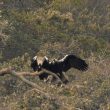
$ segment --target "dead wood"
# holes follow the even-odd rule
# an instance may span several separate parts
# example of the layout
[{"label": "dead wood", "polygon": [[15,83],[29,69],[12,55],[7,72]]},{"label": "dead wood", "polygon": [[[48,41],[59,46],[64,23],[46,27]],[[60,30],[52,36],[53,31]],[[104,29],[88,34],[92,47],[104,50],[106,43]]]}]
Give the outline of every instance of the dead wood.
[{"label": "dead wood", "polygon": [[54,73],[45,69],[43,69],[39,72],[37,72],[37,71],[32,73],[30,72],[17,72],[11,67],[7,68],[3,68],[1,71],[0,69],[0,76],[5,76],[3,75],[9,74],[18,78],[27,84],[37,89],[36,90],[36,91],[45,95],[49,97],[49,94],[45,92],[42,88],[43,87],[38,86],[37,84],[26,79],[24,76],[38,76],[43,73],[44,73],[44,72],[49,74],[50,75],[54,76],[55,77],[62,83],[62,82],[58,76]]}]

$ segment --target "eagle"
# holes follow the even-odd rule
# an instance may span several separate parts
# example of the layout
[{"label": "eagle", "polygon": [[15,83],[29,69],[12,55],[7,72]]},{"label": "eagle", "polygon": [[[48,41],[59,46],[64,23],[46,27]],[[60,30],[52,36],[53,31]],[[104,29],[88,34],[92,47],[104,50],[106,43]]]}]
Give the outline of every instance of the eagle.
[{"label": "eagle", "polygon": [[[61,59],[57,60],[57,59],[52,60],[54,61],[49,61],[49,59],[45,56],[42,61],[42,63],[39,63],[38,61],[38,57],[36,56],[32,58],[31,64],[31,68],[35,71],[41,71],[42,69],[43,68],[48,70],[56,74],[62,81],[62,82],[66,84],[68,81],[65,77],[64,73],[65,75],[65,71],[66,73],[69,69],[73,68],[77,69],[81,71],[86,71],[88,69],[88,65],[85,60],[84,60],[80,58],[75,55],[71,54],[67,55],[66,55]],[[46,73],[42,73],[44,74],[39,75],[39,78],[42,80],[46,79],[48,76],[48,74]]]}]

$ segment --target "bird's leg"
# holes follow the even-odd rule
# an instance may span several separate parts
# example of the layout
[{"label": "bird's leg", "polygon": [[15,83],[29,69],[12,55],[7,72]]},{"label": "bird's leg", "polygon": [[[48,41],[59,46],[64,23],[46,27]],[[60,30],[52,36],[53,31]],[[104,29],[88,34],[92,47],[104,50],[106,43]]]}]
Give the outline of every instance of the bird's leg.
[{"label": "bird's leg", "polygon": [[59,77],[65,85],[66,84],[69,82],[67,77],[65,76],[65,72],[63,72],[59,74]]},{"label": "bird's leg", "polygon": [[55,82],[57,79],[57,78],[53,76],[51,82]]}]

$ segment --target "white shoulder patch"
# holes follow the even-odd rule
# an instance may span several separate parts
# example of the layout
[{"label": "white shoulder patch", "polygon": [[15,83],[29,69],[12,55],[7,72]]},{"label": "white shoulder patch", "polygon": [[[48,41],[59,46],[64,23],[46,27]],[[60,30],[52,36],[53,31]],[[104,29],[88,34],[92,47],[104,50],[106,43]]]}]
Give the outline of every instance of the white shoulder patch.
[{"label": "white shoulder patch", "polygon": [[44,56],[45,59],[48,60],[50,60],[46,57],[48,56]]},{"label": "white shoulder patch", "polygon": [[33,59],[33,60],[37,60],[37,56],[36,55]]},{"label": "white shoulder patch", "polygon": [[64,55],[66,56],[58,61],[64,61],[68,55]]}]

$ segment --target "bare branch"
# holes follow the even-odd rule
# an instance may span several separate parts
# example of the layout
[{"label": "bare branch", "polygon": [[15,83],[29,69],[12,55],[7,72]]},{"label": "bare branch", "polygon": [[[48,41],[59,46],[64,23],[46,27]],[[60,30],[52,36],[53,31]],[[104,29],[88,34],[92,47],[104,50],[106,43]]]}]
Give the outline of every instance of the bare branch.
[{"label": "bare branch", "polygon": [[10,74],[12,70],[12,68],[10,67],[8,68],[4,68],[1,70],[0,71],[0,76],[2,76],[6,74]]},{"label": "bare branch", "polygon": [[[50,95],[47,93],[45,93],[47,92],[43,90],[42,87],[38,86],[37,84],[30,81],[25,78],[21,75],[16,74],[15,70],[14,72],[13,70],[11,74],[17,77],[24,82],[29,85],[37,89],[36,90],[36,91],[45,95],[49,97]],[[23,71],[23,73],[24,73],[24,72]]]},{"label": "bare branch", "polygon": [[46,73],[51,75],[55,77],[62,82],[58,76],[56,74],[45,69],[43,69],[39,72],[32,72],[34,73],[26,72],[17,72],[11,67],[8,68],[5,68],[1,70],[0,71],[0,76],[5,76],[3,75],[9,74],[19,78],[21,80],[27,84],[37,89],[36,90],[36,91],[43,94],[48,97],[50,97],[50,95],[43,90],[42,87],[38,86],[37,84],[30,81],[23,77],[26,76],[38,76],[43,73],[45,72]]},{"label": "bare branch", "polygon": [[[10,68],[5,68],[1,70],[0,71],[0,76],[2,76],[6,74],[10,74],[19,76],[39,76],[41,74],[46,73],[55,77],[56,78],[62,83],[61,79],[54,73],[45,69],[40,70],[42,71],[37,72],[37,71],[32,73],[28,72],[16,72],[12,69],[14,68],[8,67]],[[13,73],[14,71],[14,74]]]}]

